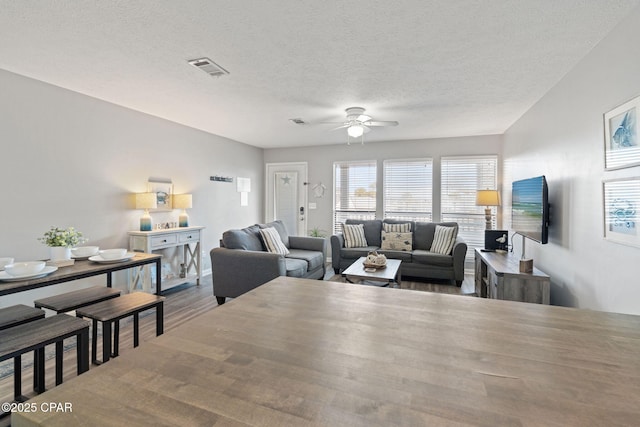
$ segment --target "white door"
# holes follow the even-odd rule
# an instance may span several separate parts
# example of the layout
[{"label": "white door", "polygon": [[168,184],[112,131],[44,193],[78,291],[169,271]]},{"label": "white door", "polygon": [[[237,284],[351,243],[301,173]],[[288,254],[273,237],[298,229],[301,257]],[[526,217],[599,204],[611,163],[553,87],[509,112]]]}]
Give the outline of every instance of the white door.
[{"label": "white door", "polygon": [[289,234],[293,235],[306,236],[307,230],[306,224],[307,204],[307,162],[303,163],[271,163],[266,165],[266,208],[265,221],[269,222],[277,219],[282,220]]}]

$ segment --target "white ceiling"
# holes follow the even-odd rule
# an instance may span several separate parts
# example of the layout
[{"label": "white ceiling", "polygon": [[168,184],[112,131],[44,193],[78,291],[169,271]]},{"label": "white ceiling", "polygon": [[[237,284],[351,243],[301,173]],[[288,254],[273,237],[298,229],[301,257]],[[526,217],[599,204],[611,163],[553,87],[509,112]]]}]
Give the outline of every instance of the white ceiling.
[{"label": "white ceiling", "polygon": [[[287,120],[300,117],[307,122],[342,121],[346,107],[361,106],[376,120],[398,120],[399,127],[377,128],[364,136],[367,141],[396,140],[502,133],[556,83],[637,5],[640,0],[390,0],[376,1],[354,0],[226,0],[112,0],[0,0],[0,68],[238,141],[264,148],[345,143],[346,130],[332,131],[331,124],[296,125]],[[207,56],[231,73],[216,79],[187,64],[187,60]]]}]

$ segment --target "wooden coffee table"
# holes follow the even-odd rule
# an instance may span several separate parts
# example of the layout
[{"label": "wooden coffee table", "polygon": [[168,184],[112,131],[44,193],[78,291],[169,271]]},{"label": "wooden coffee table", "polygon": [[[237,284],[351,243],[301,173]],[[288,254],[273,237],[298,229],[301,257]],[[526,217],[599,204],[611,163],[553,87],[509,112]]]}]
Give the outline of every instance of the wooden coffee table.
[{"label": "wooden coffee table", "polygon": [[401,288],[401,260],[388,259],[385,268],[377,269],[373,272],[367,271],[366,270],[363,264],[367,257],[361,257],[342,272],[342,276],[348,283],[358,283],[351,280],[355,280],[380,282],[380,286],[384,287],[393,284],[393,287]]}]

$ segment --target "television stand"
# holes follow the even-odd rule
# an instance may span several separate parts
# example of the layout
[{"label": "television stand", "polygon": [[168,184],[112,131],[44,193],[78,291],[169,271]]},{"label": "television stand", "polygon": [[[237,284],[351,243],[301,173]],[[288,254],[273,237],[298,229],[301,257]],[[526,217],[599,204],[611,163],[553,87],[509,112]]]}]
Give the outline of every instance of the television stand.
[{"label": "television stand", "polygon": [[479,297],[544,304],[550,304],[550,277],[535,267],[531,273],[519,272],[519,258],[512,253],[506,252],[485,252],[480,249],[475,248],[475,284],[476,292]]}]

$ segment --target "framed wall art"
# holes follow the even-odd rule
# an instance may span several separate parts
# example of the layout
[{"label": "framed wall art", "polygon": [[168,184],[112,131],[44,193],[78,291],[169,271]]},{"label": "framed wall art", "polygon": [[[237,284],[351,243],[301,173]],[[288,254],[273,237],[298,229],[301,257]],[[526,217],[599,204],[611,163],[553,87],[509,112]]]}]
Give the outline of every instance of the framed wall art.
[{"label": "framed wall art", "polygon": [[639,214],[640,202],[640,177],[609,180],[603,182],[604,213],[604,235],[605,239],[618,243],[640,247],[640,218]]},{"label": "framed wall art", "polygon": [[148,187],[147,191],[150,192],[155,193],[157,198],[157,208],[149,210],[153,212],[170,211],[172,210],[172,197],[171,197],[173,188],[171,179],[157,179],[149,179],[148,183]]},{"label": "framed wall art", "polygon": [[605,147],[605,170],[611,170],[640,165],[640,139],[638,133],[637,121],[640,104],[640,96],[639,96],[612,110],[604,115]]}]

